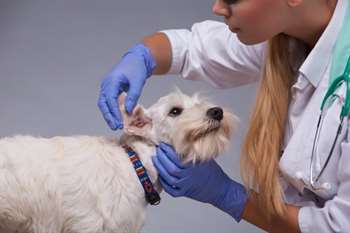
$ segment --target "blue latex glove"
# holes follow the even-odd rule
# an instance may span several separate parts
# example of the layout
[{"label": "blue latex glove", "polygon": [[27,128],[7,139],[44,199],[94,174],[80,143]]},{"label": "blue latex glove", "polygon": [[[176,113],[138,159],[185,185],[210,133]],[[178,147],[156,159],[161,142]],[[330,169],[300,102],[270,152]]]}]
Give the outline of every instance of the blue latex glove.
[{"label": "blue latex glove", "polygon": [[247,200],[247,194],[245,188],[240,184],[230,179],[223,171],[217,163],[213,160],[196,164],[184,164],[180,161],[178,156],[173,147],[162,142],[156,150],[157,155],[152,158],[154,164],[159,173],[159,179],[162,186],[167,193],[174,197],[179,197],[184,196],[202,202],[211,204],[229,214],[238,222],[239,222]]},{"label": "blue latex glove", "polygon": [[114,68],[104,79],[102,82],[98,104],[99,108],[102,113],[105,120],[112,130],[121,129],[123,128],[122,117],[119,107],[118,100],[119,95],[123,92],[128,92],[125,101],[125,108],[128,113],[132,112],[139,98],[143,87],[147,78],[151,76],[156,64],[148,48],[141,44],[138,44],[133,47],[123,56],[121,60]]}]

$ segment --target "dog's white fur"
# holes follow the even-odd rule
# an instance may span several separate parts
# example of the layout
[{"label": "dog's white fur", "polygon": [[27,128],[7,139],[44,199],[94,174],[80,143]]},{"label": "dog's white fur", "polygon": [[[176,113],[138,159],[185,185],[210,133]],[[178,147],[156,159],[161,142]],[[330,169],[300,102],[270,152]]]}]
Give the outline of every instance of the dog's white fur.
[{"label": "dog's white fur", "polygon": [[[36,138],[29,136],[18,136],[10,138],[4,138],[0,140],[0,233],[135,233],[139,232],[144,222],[146,203],[143,190],[127,154],[120,146],[121,143],[126,143],[137,151],[152,180],[160,191],[157,179],[157,172],[153,166],[151,156],[155,155],[155,145],[162,141],[172,144],[179,154],[183,155],[185,161],[201,161],[211,159],[223,152],[229,140],[237,119],[234,115],[225,110],[223,120],[219,123],[207,118],[206,113],[213,105],[197,95],[190,97],[177,91],[167,96],[163,97],[155,104],[146,110],[138,105],[131,116],[123,112],[124,124],[124,133],[120,141],[113,138],[83,136],[43,138]],[[182,113],[176,117],[168,115],[173,107],[179,107],[183,109]]]}]

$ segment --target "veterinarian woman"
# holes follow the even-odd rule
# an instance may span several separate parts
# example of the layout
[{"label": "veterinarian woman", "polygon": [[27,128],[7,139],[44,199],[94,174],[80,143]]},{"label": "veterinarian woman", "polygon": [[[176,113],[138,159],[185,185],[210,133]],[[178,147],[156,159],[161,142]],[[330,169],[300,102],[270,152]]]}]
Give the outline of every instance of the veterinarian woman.
[{"label": "veterinarian woman", "polygon": [[194,24],[191,30],[169,30],[157,33],[144,39],[141,43],[130,49],[103,82],[99,102],[99,106],[105,119],[113,130],[123,127],[116,99],[122,91],[127,91],[126,110],[131,112],[141,93],[143,85],[152,74],[180,74],[184,79],[203,80],[218,88],[229,88],[256,81],[260,82],[255,106],[241,154],[241,171],[245,187],[229,178],[214,161],[190,166],[182,166],[176,153],[170,145],[161,144],[153,161],[159,172],[161,183],[167,193],[175,197],[184,196],[212,205],[231,215],[237,221],[243,219],[269,232],[350,232],[350,133],[348,129],[349,91],[350,62],[346,68],[350,52],[350,8],[348,0],[216,0],[213,6],[214,13],[223,17],[226,24],[210,21]]}]

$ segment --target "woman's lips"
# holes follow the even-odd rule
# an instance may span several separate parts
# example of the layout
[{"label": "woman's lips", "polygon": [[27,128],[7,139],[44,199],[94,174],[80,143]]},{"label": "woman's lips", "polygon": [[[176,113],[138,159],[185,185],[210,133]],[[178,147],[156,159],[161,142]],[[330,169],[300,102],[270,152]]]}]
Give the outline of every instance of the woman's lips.
[{"label": "woman's lips", "polygon": [[234,32],[235,33],[239,32],[240,30],[240,28],[234,27],[229,27],[230,31]]}]

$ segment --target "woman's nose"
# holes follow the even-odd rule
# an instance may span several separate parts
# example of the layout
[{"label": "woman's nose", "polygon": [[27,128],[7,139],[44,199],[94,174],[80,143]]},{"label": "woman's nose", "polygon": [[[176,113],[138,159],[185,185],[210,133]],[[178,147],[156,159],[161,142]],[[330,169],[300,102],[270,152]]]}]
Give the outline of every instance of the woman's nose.
[{"label": "woman's nose", "polygon": [[213,3],[212,9],[213,13],[219,16],[229,17],[230,15],[230,10],[228,5],[226,4],[221,0],[215,0],[214,5]]}]

